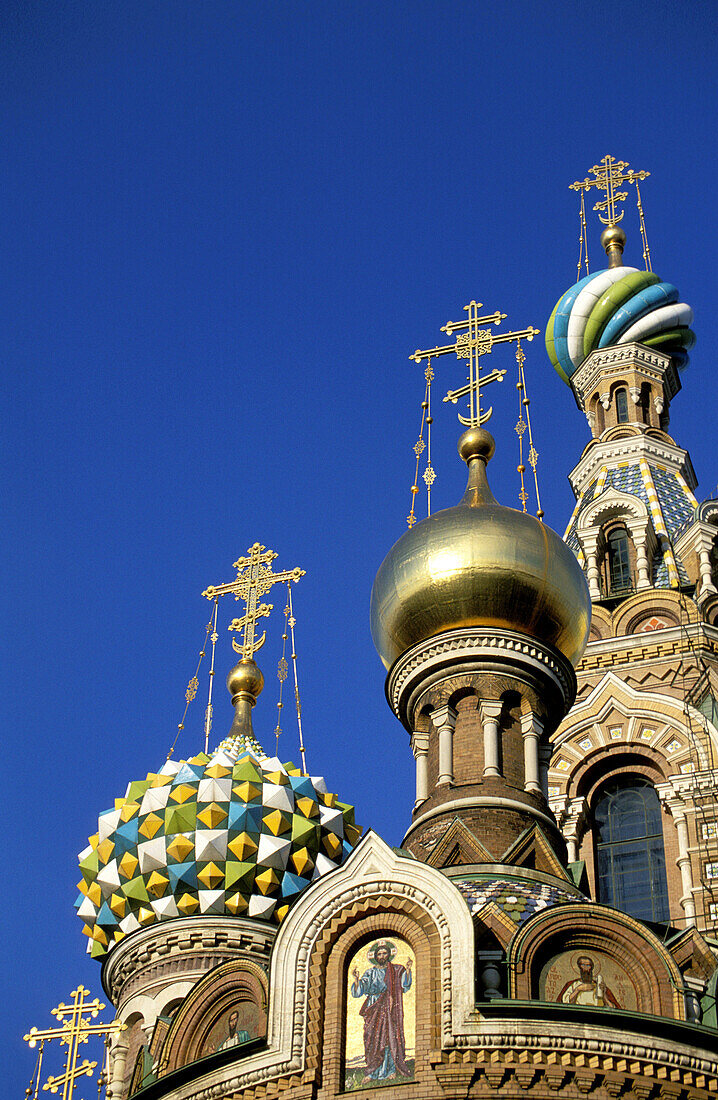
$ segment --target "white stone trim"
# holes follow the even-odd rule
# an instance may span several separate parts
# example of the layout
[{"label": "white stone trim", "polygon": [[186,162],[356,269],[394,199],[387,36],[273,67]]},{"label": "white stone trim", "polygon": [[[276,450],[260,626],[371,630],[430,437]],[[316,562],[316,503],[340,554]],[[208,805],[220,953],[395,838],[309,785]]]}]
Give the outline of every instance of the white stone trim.
[{"label": "white stone trim", "polygon": [[173,1090],[173,1100],[213,1100],[284,1074],[302,1072],[307,1042],[307,1017],[309,982],[309,965],[315,944],[327,924],[343,909],[357,902],[389,894],[399,899],[407,898],[425,911],[437,928],[441,944],[441,978],[440,1001],[442,1047],[454,1046],[455,1036],[465,1031],[474,1006],[474,931],[470,912],[459,890],[438,870],[395,852],[371,830],[341,867],[321,877],[302,894],[279,929],[272,956],[267,1049],[242,1060],[236,1067],[225,1066]]}]

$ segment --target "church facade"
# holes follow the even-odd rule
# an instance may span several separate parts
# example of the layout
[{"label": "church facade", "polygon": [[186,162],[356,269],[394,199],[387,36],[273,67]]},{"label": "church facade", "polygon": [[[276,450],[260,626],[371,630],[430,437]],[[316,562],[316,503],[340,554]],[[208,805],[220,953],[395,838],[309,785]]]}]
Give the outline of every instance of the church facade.
[{"label": "church facade", "polygon": [[[246,626],[241,659],[228,677],[235,724],[216,751],[148,773],[105,813],[80,860],[83,880],[77,908],[108,996],[126,1027],[112,1042],[111,1100],[315,1099],[380,1089],[391,1098],[577,1097],[697,1100],[718,1095],[718,888],[714,699],[718,604],[718,503],[697,501],[691,460],[668,434],[668,414],[692,340],[688,308],[658,276],[622,266],[623,235],[614,220],[604,235],[609,267],[580,281],[560,299],[547,330],[548,354],[590,422],[592,438],[570,477],[578,500],[563,541],[539,520],[495,501],[487,472],[495,445],[481,414],[479,330],[464,333],[474,397],[458,449],[469,476],[462,501],[415,524],[388,550],[372,592],[371,633],[385,667],[387,702],[407,732],[417,769],[413,814],[400,849],[356,825],[352,808],[301,769],[266,756],[254,736],[251,713],[263,683]],[[272,580],[272,554],[256,544],[239,562],[234,591],[246,591],[247,619]]]}]

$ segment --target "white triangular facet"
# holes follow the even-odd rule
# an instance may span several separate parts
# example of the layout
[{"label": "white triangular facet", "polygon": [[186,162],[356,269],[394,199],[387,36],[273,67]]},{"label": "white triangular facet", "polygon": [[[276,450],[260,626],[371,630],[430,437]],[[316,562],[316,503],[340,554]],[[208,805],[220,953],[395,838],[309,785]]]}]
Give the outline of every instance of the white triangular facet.
[{"label": "white triangular facet", "polygon": [[178,917],[179,913],[174,896],[170,895],[169,896],[158,899],[150,903],[151,907],[159,919],[168,919]]},{"label": "white triangular facet", "polygon": [[262,919],[268,919],[271,915],[276,904],[276,899],[257,895],[252,895],[249,900],[247,915],[250,917]]},{"label": "white triangular facet", "polygon": [[259,844],[257,854],[257,864],[262,867],[270,867],[276,869],[285,869],[291,847],[291,840],[278,837],[268,834],[262,834],[259,839]]},{"label": "white triangular facet", "polygon": [[85,897],[82,903],[77,910],[78,916],[88,924],[94,924],[98,911],[96,907],[91,901],[89,897]]},{"label": "white triangular facet", "polygon": [[101,843],[112,834],[120,823],[120,809],[106,812],[100,815],[98,822],[99,843]]},{"label": "white triangular facet", "polygon": [[120,922],[120,930],[126,934],[133,932],[139,929],[140,927],[139,921],[133,913],[128,913]]},{"label": "white triangular facet", "polygon": [[116,859],[114,859],[104,867],[100,868],[95,878],[95,880],[102,890],[103,896],[107,895],[120,887],[120,882]]},{"label": "white triangular facet", "polygon": [[143,874],[166,867],[167,862],[165,837],[157,837],[139,845],[137,851],[140,866],[140,870]]},{"label": "white triangular facet", "polygon": [[218,890],[198,890],[198,898],[200,906],[200,912],[205,913],[213,913],[218,914],[224,912],[224,903],[226,891],[223,889]]},{"label": "white triangular facet", "polygon": [[315,879],[332,870],[336,869],[337,864],[326,856],[324,853],[319,853],[316,858],[314,873],[312,877]]},{"label": "white triangular facet", "polygon": [[287,812],[292,812],[294,807],[294,799],[293,792],[291,788],[264,782],[262,788],[262,801],[265,807],[281,810]]},{"label": "white triangular facet", "polygon": [[340,837],[344,836],[344,821],[342,812],[340,809],[323,806],[320,806],[320,823],[329,831]]},{"label": "white triangular facet", "polygon": [[171,785],[167,784],[159,787],[150,788],[146,791],[142,799],[140,807],[140,816],[152,812],[163,810],[167,805],[171,789]]},{"label": "white triangular facet", "polygon": [[215,802],[226,802],[230,800],[232,784],[232,775],[220,778],[205,778],[199,781],[197,798],[198,802],[208,803]]},{"label": "white triangular facet", "polygon": [[228,833],[226,829],[212,830],[204,830],[198,829],[195,834],[195,858],[200,861],[226,860],[227,851]]}]

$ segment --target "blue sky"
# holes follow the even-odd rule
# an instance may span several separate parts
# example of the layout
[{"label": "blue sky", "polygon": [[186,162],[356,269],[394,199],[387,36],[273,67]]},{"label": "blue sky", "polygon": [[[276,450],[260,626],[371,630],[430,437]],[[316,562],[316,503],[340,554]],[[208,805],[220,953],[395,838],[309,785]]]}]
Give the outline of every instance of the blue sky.
[{"label": "blue sky", "polygon": [[[369,592],[381,559],[405,528],[423,388],[421,372],[407,356],[442,339],[439,329],[473,297],[508,314],[507,326],[544,328],[553,304],[576,277],[578,204],[568,185],[608,152],[652,173],[642,190],[654,267],[695,308],[698,342],[672,413],[671,432],[691,452],[704,497],[716,488],[712,333],[716,252],[716,7],[712,4],[454,2],[56,3],[6,2],[0,15],[0,347],[5,369],[3,596],[7,641],[3,666],[6,862],[5,1072],[10,1096],[25,1088],[33,1060],[20,1038],[80,981],[99,993],[99,967],[87,958],[75,910],[76,853],[127,782],[161,766],[176,731],[209,612],[200,591],[233,576],[232,563],[256,539],[279,552],[277,567],[307,569],[295,593],[300,680],[309,764],[392,844],[401,840],[412,806],[413,764],[406,736],[384,703],[383,677],[368,631]],[[566,476],[589,437],[570,392],[551,370],[540,338],[525,348],[546,520],[562,532],[573,504]],[[492,395],[497,452],[489,473],[497,497],[516,505],[515,389],[511,383]],[[435,507],[453,505],[464,487],[454,410],[435,402]],[[257,736],[272,748],[282,610],[278,606],[261,659],[267,685],[254,714]],[[226,603],[218,648],[217,739],[228,729],[232,715],[221,680],[234,662],[225,627],[237,605]],[[188,756],[202,746],[203,681],[177,748]],[[626,262],[641,265],[636,213],[628,203]],[[437,368],[436,397],[464,380],[449,357]],[[282,756],[296,759],[296,733],[287,713]],[[598,225],[590,216],[592,269],[601,266]],[[515,367],[511,351],[495,351],[490,366]]]}]

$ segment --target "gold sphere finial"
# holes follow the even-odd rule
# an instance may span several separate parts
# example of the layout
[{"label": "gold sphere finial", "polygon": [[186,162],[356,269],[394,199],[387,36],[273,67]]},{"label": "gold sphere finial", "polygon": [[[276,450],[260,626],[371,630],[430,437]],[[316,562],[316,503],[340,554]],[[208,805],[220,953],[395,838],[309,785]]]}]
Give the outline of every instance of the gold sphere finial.
[{"label": "gold sphere finial", "polygon": [[617,225],[609,225],[601,234],[601,243],[607,255],[609,262],[609,268],[620,266],[622,262],[622,257],[626,241],[626,235],[623,229]]},{"label": "gold sphere finial", "polygon": [[232,668],[227,677],[227,687],[235,706],[238,699],[249,699],[253,707],[264,686],[264,677],[259,667],[253,659],[242,659]]},{"label": "gold sphere finial", "polygon": [[495,442],[493,436],[484,428],[476,426],[468,428],[460,437],[458,443],[458,452],[467,465],[475,458],[481,459],[485,463],[489,462],[495,451]]}]

